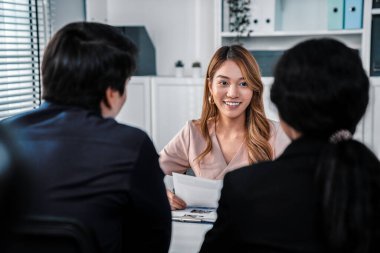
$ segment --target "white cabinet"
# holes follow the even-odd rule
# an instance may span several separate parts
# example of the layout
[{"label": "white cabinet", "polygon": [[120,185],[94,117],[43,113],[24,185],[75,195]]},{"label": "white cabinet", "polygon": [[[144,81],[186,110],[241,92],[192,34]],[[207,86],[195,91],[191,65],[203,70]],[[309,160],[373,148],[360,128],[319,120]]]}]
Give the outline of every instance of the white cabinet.
[{"label": "white cabinet", "polygon": [[132,77],[127,86],[127,98],[126,102],[122,108],[116,119],[118,122],[126,124],[137,127],[147,132],[151,136],[151,78],[149,77]]},{"label": "white cabinet", "polygon": [[152,79],[152,137],[158,151],[162,149],[177,133],[185,124],[188,120],[200,118],[201,114],[204,84],[204,78],[188,78],[156,77]]}]

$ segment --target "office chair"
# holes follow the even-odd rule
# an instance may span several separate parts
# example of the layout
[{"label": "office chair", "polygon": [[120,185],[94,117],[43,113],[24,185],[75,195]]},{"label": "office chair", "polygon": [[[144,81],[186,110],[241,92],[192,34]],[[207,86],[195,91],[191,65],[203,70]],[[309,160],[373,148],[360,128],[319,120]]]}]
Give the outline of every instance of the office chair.
[{"label": "office chair", "polygon": [[54,217],[32,216],[24,219],[14,227],[12,238],[9,243],[6,253],[32,253],[36,252],[41,253],[95,253],[100,252],[98,244],[93,235],[84,225],[77,221],[72,219],[59,217]]}]

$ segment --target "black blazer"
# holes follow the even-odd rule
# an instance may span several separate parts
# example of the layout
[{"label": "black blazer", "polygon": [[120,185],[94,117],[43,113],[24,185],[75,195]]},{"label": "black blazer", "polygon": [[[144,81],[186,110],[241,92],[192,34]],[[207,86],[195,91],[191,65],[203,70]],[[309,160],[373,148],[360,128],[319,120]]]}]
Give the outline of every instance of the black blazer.
[{"label": "black blazer", "polygon": [[316,194],[313,181],[317,157],[325,144],[311,139],[301,138],[291,143],[277,160],[270,162],[264,162],[230,172],[225,177],[218,209],[218,218],[212,229],[207,233],[200,252],[309,252],[324,252],[318,234],[318,219]]},{"label": "black blazer", "polygon": [[94,230],[103,252],[168,252],[171,234],[171,215],[163,180],[164,175],[159,166],[157,153],[149,137],[141,130],[117,123],[114,119],[104,119],[100,115],[77,107],[63,106],[51,103],[44,103],[39,109],[5,120],[1,124],[10,125],[19,138],[21,146],[26,153],[33,168],[33,173],[37,188],[33,199],[32,214],[65,216],[75,218]]}]

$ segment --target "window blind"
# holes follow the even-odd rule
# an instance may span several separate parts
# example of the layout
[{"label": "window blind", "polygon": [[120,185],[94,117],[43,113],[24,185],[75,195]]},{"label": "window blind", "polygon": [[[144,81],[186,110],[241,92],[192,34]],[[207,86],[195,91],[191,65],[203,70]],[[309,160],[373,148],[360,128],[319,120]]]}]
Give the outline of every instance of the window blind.
[{"label": "window blind", "polygon": [[46,0],[10,0],[6,1],[0,0],[0,120],[6,117],[14,115],[24,111],[38,107],[41,102],[41,89],[40,64],[44,47],[50,35],[49,20],[49,2]]}]

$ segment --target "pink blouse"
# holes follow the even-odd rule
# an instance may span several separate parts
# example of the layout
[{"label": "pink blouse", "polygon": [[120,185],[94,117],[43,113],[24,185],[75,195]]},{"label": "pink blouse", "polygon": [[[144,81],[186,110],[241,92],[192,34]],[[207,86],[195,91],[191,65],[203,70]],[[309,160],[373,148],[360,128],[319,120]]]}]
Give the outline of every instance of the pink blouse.
[{"label": "pink blouse", "polygon": [[[195,160],[198,155],[202,153],[206,146],[206,141],[201,134],[200,129],[195,125],[195,121],[189,121],[180,131],[163,149],[160,153],[160,165],[165,174],[171,175],[172,172],[183,173],[189,168],[193,169],[195,175],[201,177],[211,179],[222,179],[226,173],[235,169],[249,165],[248,151],[246,145],[242,144],[235,154],[231,161],[227,164],[225,160],[215,133],[215,124],[212,120],[209,125],[209,133],[211,137],[212,145],[212,150],[203,159],[199,164]],[[271,128],[271,135],[269,142],[273,149],[275,158],[279,156],[290,142],[290,140],[283,131],[278,122],[269,120]]]}]

